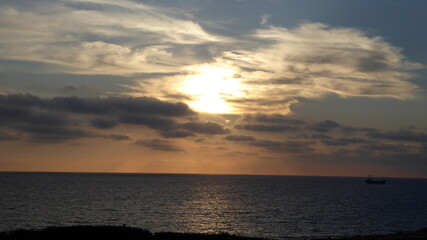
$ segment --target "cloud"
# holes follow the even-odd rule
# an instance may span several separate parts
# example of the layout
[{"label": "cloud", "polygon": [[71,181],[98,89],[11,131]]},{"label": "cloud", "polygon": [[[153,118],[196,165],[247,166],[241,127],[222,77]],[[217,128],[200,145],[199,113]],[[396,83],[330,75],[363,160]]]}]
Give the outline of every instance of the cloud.
[{"label": "cloud", "polygon": [[107,135],[104,137],[112,140],[120,141],[127,140],[132,140],[129,136],[125,135],[115,134],[108,134],[110,135]]},{"label": "cloud", "polygon": [[337,123],[333,121],[329,120],[325,120],[314,124],[309,127],[309,129],[320,132],[328,132],[336,128],[340,127],[340,124]]},{"label": "cloud", "polygon": [[[375,159],[379,156],[392,152],[397,153],[406,153],[415,154],[417,150],[422,151],[422,144],[427,141],[426,135],[422,132],[417,132],[412,130],[384,131],[378,129],[347,126],[331,120],[327,120],[316,122],[309,122],[299,119],[294,116],[273,114],[245,114],[241,120],[243,124],[237,124],[233,133],[237,130],[249,130],[255,132],[272,133],[270,132],[280,133],[287,132],[279,136],[285,137],[285,141],[280,141],[269,139],[259,139],[254,136],[240,135],[229,135],[223,139],[241,144],[263,148],[267,150],[271,153],[282,154],[289,154],[298,155],[303,158],[315,157],[324,154],[332,154],[339,151],[356,154],[355,148],[357,148],[358,154],[369,154],[371,159]],[[388,141],[384,143],[378,143],[378,139],[384,139]]]},{"label": "cloud", "polygon": [[356,132],[375,132],[376,130],[377,129],[362,127],[361,129],[360,127],[358,128],[350,126],[342,126],[341,129],[341,131],[345,132],[349,134],[352,134]]},{"label": "cloud", "polygon": [[241,94],[224,94],[223,99],[238,112],[257,112],[290,114],[292,105],[300,102],[302,98],[317,99],[333,94],[344,98],[352,97],[389,98],[406,99],[415,98],[420,88],[409,81],[413,76],[411,71],[425,67],[423,65],[406,60],[399,49],[378,36],[371,36],[355,28],[333,27],[318,23],[301,24],[296,29],[289,29],[271,26],[256,30],[250,39],[245,39],[252,44],[235,44],[227,50],[221,52],[210,65],[215,66],[221,66],[227,69],[234,69],[240,85],[239,90]]},{"label": "cloud", "polygon": [[188,122],[186,123],[178,124],[177,127],[183,129],[188,130],[195,133],[199,133],[213,135],[222,134],[226,134],[230,132],[229,130],[218,124],[213,122]]},{"label": "cloud", "polygon": [[314,151],[315,150],[309,146],[312,144],[314,144],[314,142],[302,141],[291,141],[293,140],[282,141],[260,140],[256,140],[258,141],[248,143],[251,145],[257,147],[261,147],[269,151],[275,152],[277,153],[304,154],[309,153]]},{"label": "cloud", "polygon": [[59,143],[67,141],[76,140],[82,138],[102,138],[117,141],[132,140],[129,136],[117,134],[101,134],[94,132],[88,131],[83,129],[68,127],[47,127],[32,125],[28,125],[26,126],[18,126],[16,129],[30,134],[26,140],[31,142],[42,143]]},{"label": "cloud", "polygon": [[292,118],[286,115],[282,114],[264,114],[259,113],[255,114],[247,114],[244,116],[244,120],[247,121],[254,121],[268,123],[278,123],[292,125],[302,125],[306,123],[303,120]]},{"label": "cloud", "polygon": [[[190,141],[200,145],[215,144],[211,149],[227,150],[228,154],[241,154],[247,149],[258,153],[259,159],[269,158],[287,162],[291,166],[302,159],[313,166],[320,167],[327,163],[342,164],[342,158],[357,164],[373,165],[383,163],[395,167],[406,166],[397,157],[406,157],[412,161],[418,162],[425,157],[425,134],[414,130],[384,131],[376,129],[346,126],[331,120],[312,122],[288,115],[266,114],[225,115],[223,119],[234,119],[242,123],[233,129],[227,129],[223,125],[209,121],[203,122],[199,120],[203,115],[198,116],[192,111],[187,111],[181,105],[151,98],[105,98],[81,98],[77,97],[43,98],[32,95],[13,94],[0,96],[0,141],[22,140],[40,144],[62,143],[82,139],[121,141],[128,144],[132,140],[135,145],[158,151],[169,152],[186,152],[181,146],[177,145],[178,141]],[[257,126],[259,131],[252,130],[253,136],[241,134],[241,126]],[[271,129],[288,127],[293,129],[291,133],[283,131],[271,138],[269,136]],[[201,143],[199,135],[210,135]],[[131,134],[118,131],[129,131],[129,126],[134,130]],[[169,108],[174,109],[171,114],[164,111]],[[226,149],[221,145],[225,140],[227,145]],[[144,136],[149,139],[134,140]],[[387,158],[394,159],[392,163],[387,162]],[[184,140],[178,138],[190,138]]]},{"label": "cloud", "polygon": [[226,136],[224,139],[231,141],[240,142],[248,142],[255,141],[255,138],[251,136],[241,135],[228,135],[230,136]]},{"label": "cloud", "polygon": [[372,138],[379,138],[392,140],[399,141],[416,142],[423,143],[427,142],[427,135],[424,133],[420,132],[416,132],[409,130],[400,130],[398,131],[385,131],[387,132],[380,131],[376,131],[368,132],[368,136]]},{"label": "cloud", "polygon": [[[182,100],[189,104],[203,97],[183,91],[182,84],[194,75],[194,69],[201,66],[218,67],[234,72],[232,77],[238,79],[238,94],[220,90],[217,95],[237,113],[253,112],[292,114],[292,105],[299,103],[303,98],[316,99],[334,94],[343,97],[359,97],[408,99],[416,97],[420,87],[409,81],[413,76],[411,71],[425,67],[421,64],[406,60],[400,48],[394,46],[379,36],[372,36],[355,28],[330,26],[319,23],[305,23],[293,29],[268,25],[269,14],[261,17],[261,27],[253,30],[252,34],[227,37],[207,32],[193,16],[186,11],[129,1],[105,1],[83,0],[75,2],[60,0],[24,5],[5,1],[0,9],[1,33],[3,37],[0,41],[0,59],[49,63],[63,66],[60,71],[77,74],[118,75],[137,77],[144,75],[137,83],[151,89],[144,94],[165,99]],[[128,85],[131,94],[141,94],[137,87]]]},{"label": "cloud", "polygon": [[92,88],[93,87],[85,86],[71,86],[69,85],[64,87],[59,90],[61,92],[75,92],[87,90]]},{"label": "cloud", "polygon": [[[256,113],[258,112],[269,113],[292,114],[291,105],[298,103],[299,101],[293,98],[287,98],[282,96],[278,96],[273,90],[270,95],[262,95],[265,93],[262,93],[257,90],[251,88],[257,88],[249,85],[245,85],[245,97],[230,97],[226,96],[224,97],[225,101],[231,105],[237,111],[245,113]],[[266,98],[265,96],[270,96]],[[241,83],[244,84],[244,82]]]},{"label": "cloud", "polygon": [[5,95],[0,95],[0,106],[9,107],[7,108],[18,107],[25,107],[42,106],[46,106],[45,101],[42,99],[36,96],[29,94],[7,94]]},{"label": "cloud", "polygon": [[165,138],[183,138],[195,136],[195,134],[191,132],[179,130],[173,130],[169,131],[165,131],[161,133],[161,136]]},{"label": "cloud", "polygon": [[[132,49],[131,47],[100,41],[95,42],[83,42],[77,45],[64,48],[49,48],[49,52],[45,53],[45,57],[58,64],[69,64],[75,68],[79,67],[83,69],[75,73],[98,74],[106,74],[125,75],[144,72],[144,73],[159,72],[164,73],[176,71],[178,67],[171,66],[171,62],[173,57],[170,46],[150,46],[140,49]],[[76,63],[74,66],[69,63]]]},{"label": "cloud", "polygon": [[[221,59],[225,59],[229,63],[240,68],[239,76],[244,80],[241,84],[245,84],[246,92],[245,98],[232,98],[227,100],[235,105],[237,109],[248,110],[244,107],[257,105],[254,110],[259,107],[264,111],[281,112],[280,107],[287,100],[304,98],[313,99],[324,97],[333,94],[343,97],[366,97],[377,98],[382,97],[402,99],[414,98],[419,90],[418,86],[408,81],[412,77],[411,70],[423,68],[423,65],[406,60],[399,48],[392,45],[379,36],[370,36],[366,33],[354,28],[342,27],[333,27],[319,23],[305,23],[294,29],[270,26],[254,31],[253,37],[258,40],[258,47],[236,49],[223,52]],[[268,100],[270,105],[267,109],[261,108],[266,100],[260,96],[269,96]],[[289,105],[283,112],[288,113]]]},{"label": "cloud", "polygon": [[[245,114],[241,120],[243,123],[235,126],[234,133],[238,130],[251,130],[255,132],[264,132],[264,134],[271,132],[285,132],[286,127],[292,127],[292,134],[287,133],[280,135],[285,139],[281,141],[265,138],[265,135],[261,138],[245,135],[228,135],[224,139],[237,144],[251,146],[264,149],[269,156],[262,157],[271,157],[291,159],[318,159],[325,162],[328,156],[338,161],[339,156],[346,156],[352,159],[362,159],[376,161],[376,159],[385,159],[385,156],[393,153],[406,153],[418,159],[422,151],[423,153],[424,133],[407,130],[393,131],[383,131],[371,128],[357,127],[346,126],[331,120],[327,120],[316,122],[310,122],[299,119],[294,116],[273,114]],[[378,143],[379,138],[389,140],[384,143]]]},{"label": "cloud", "polygon": [[268,22],[271,16],[272,15],[266,14],[262,15],[261,18],[260,25],[266,25]]},{"label": "cloud", "polygon": [[313,134],[309,135],[305,135],[301,137],[304,137],[314,139],[332,139],[332,137],[324,134]]},{"label": "cloud", "polygon": [[96,118],[96,119],[91,120],[91,125],[96,128],[101,129],[109,129],[115,127],[117,125],[117,121],[116,120],[100,118]]},{"label": "cloud", "polygon": [[323,139],[321,142],[326,145],[333,146],[346,146],[352,144],[366,143],[369,142],[368,140],[359,138],[339,138],[337,139]]},{"label": "cloud", "polygon": [[77,113],[90,113],[103,115],[119,112],[130,114],[143,114],[163,116],[185,116],[195,114],[186,104],[180,103],[173,103],[161,101],[155,98],[143,97],[119,97],[97,98],[60,97],[55,97],[49,102],[47,102],[47,107],[55,108]]},{"label": "cloud", "polygon": [[278,141],[266,139],[259,139],[252,136],[242,135],[229,135],[224,138],[225,140],[234,142],[250,146],[262,148],[266,150],[271,153],[288,154],[300,154],[309,153],[315,150],[309,146],[316,143],[313,141],[302,141],[290,140],[288,139],[284,141]]},{"label": "cloud", "polygon": [[0,131],[0,141],[2,141],[17,140],[18,138],[18,137],[13,135],[6,132]]},{"label": "cloud", "polygon": [[19,130],[26,133],[30,133],[29,141],[34,142],[57,143],[70,140],[81,138],[89,137],[93,137],[97,136],[97,135],[79,128],[57,127],[38,125],[27,124],[25,125],[19,125],[15,126],[15,129]]},{"label": "cloud", "polygon": [[314,153],[306,154],[302,157],[310,162],[311,166],[315,166],[317,170],[322,169],[327,172],[329,170],[334,169],[329,174],[337,174],[336,169],[340,169],[344,172],[348,171],[348,166],[352,166],[353,169],[358,169],[355,174],[367,174],[366,170],[371,174],[377,175],[382,175],[386,172],[390,173],[392,177],[395,173],[403,174],[411,173],[407,176],[418,174],[422,175],[427,169],[427,165],[425,161],[427,155],[422,153],[414,153],[406,151],[404,147],[399,149],[399,146],[394,147],[387,147],[389,150],[367,150],[363,149],[349,150],[340,150],[323,154]]},{"label": "cloud", "polygon": [[296,131],[300,130],[305,124],[305,122],[299,119],[294,118],[281,114],[264,114],[259,113],[255,114],[245,114],[243,118],[243,123],[235,126],[236,129],[240,129],[252,131],[265,132],[281,132]]},{"label": "cloud", "polygon": [[398,153],[409,152],[415,147],[406,145],[399,144],[370,144],[366,145],[362,145],[361,148],[365,150],[376,151],[389,151]]},{"label": "cloud", "polygon": [[242,124],[240,125],[236,125],[235,128],[240,129],[248,130],[252,131],[271,132],[279,132],[292,131],[296,131],[300,129],[297,127],[282,125],[272,125],[252,124]]},{"label": "cloud", "polygon": [[172,54],[178,45],[201,44],[209,42],[225,42],[226,38],[213,35],[207,32],[187,13],[163,7],[161,8],[131,1],[69,1],[62,0],[58,1],[44,1],[37,4],[29,3],[25,5],[9,2],[1,3],[0,20],[3,24],[0,30],[1,38],[0,58],[12,60],[37,61],[64,65],[71,67],[67,70],[73,73],[110,74],[122,75],[147,72],[169,72],[178,69],[186,60],[177,55]]},{"label": "cloud", "polygon": [[48,143],[57,143],[84,138],[102,138],[114,140],[116,141],[131,140],[130,136],[118,134],[101,134],[96,132],[90,131],[80,128],[69,126],[53,126],[36,124],[32,123],[27,124],[20,124],[13,126],[14,129],[20,131],[24,133],[29,134],[25,139],[31,142]]},{"label": "cloud", "polygon": [[234,151],[230,151],[232,152],[228,152],[227,154],[233,156],[237,156],[241,155],[246,156],[256,156],[259,154],[257,153],[250,152]]},{"label": "cloud", "polygon": [[151,149],[160,151],[177,152],[185,152],[184,150],[178,147],[173,145],[172,142],[166,140],[158,139],[150,139],[148,140],[139,140],[135,142],[136,145],[143,146]]},{"label": "cloud", "polygon": [[[92,98],[74,97],[64,97],[42,98],[28,94],[10,94],[8,95],[0,95],[0,129],[10,129],[24,133],[29,141],[50,143],[67,141],[82,138],[101,138],[115,140],[131,140],[126,134],[114,134],[107,132],[111,129],[120,125],[125,125],[143,126],[155,130],[157,134],[165,138],[179,138],[194,137],[198,134],[211,135],[221,135],[230,133],[230,130],[219,124],[210,121],[202,122],[195,117],[196,113],[185,104],[168,102],[146,97],[96,97]],[[3,140],[13,140],[5,136]],[[102,132],[97,132],[93,130],[102,130]]]},{"label": "cloud", "polygon": [[[155,98],[145,97],[112,97],[102,98],[98,97],[94,98],[66,97],[57,97],[44,99],[30,94],[10,94],[6,95],[0,95],[0,106],[4,106],[8,108],[33,108],[35,107],[48,110],[57,111],[63,111],[81,114],[88,114],[105,115],[120,112],[130,114],[142,114],[173,117],[188,116],[196,114],[186,104],[178,102],[179,103],[174,103],[162,101]],[[19,111],[28,111],[26,110],[20,109]],[[24,114],[16,112],[15,114]]]},{"label": "cloud", "polygon": [[68,119],[62,115],[54,112],[47,112],[39,111],[27,108],[12,107],[6,106],[1,106],[0,102],[0,123],[4,123],[6,124],[13,123],[11,124],[25,123],[38,125],[51,126],[60,126],[65,125],[69,123]]},{"label": "cloud", "polygon": [[[0,95],[0,128],[7,128],[24,133],[29,136],[30,141],[37,142],[60,142],[82,138],[105,138],[115,140],[127,140],[131,139],[127,135],[98,133],[86,130],[88,126],[98,129],[108,130],[120,124],[125,124],[142,125],[153,129],[165,131],[170,130],[169,137],[171,137],[174,133],[176,138],[178,133],[172,131],[177,128],[177,120],[181,118],[185,119],[196,114],[186,104],[161,101],[157,99],[144,97],[140,98],[123,97],[99,98],[62,97],[46,98],[42,98],[28,94],[10,94],[8,95]],[[195,122],[193,126],[201,125],[200,129],[195,128],[195,131],[209,133],[209,127],[211,132],[217,131],[221,126],[213,124],[199,123]],[[182,125],[190,129],[191,125]],[[195,135],[192,133],[187,133],[188,136]],[[10,139],[5,137],[4,140]]]},{"label": "cloud", "polygon": [[123,114],[119,116],[118,121],[122,123],[137,125],[143,125],[153,129],[166,130],[172,129],[176,125],[176,121],[172,119],[155,116],[140,114]]},{"label": "cloud", "polygon": [[253,146],[263,147],[265,148],[272,149],[276,149],[281,147],[283,143],[279,141],[263,140],[257,140],[257,141],[250,143]]}]

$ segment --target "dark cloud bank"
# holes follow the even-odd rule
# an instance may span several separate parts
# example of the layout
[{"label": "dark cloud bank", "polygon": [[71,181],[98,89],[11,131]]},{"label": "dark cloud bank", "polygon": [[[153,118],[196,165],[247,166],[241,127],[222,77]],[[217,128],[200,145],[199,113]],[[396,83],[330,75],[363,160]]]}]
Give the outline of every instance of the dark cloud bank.
[{"label": "dark cloud bank", "polygon": [[[23,139],[33,142],[53,143],[82,138],[105,138],[113,140],[132,140],[127,135],[107,134],[108,130],[124,124],[145,127],[158,131],[160,135],[166,138],[179,138],[192,137],[198,134],[212,135],[229,133],[229,131],[218,124],[211,122],[201,122],[197,120],[197,113],[191,110],[186,104],[161,101],[155,98],[143,97],[129,97],[89,98],[67,97],[42,98],[28,94],[12,94],[8,95],[0,95],[0,140],[14,140]],[[139,140],[136,144],[159,150],[169,151],[178,149],[164,147],[167,143],[150,140]]]},{"label": "dark cloud bank", "polygon": [[[403,129],[391,131],[369,128],[357,128],[341,124],[331,120],[327,120],[311,123],[283,115],[250,114],[245,116],[241,122],[234,129],[242,134],[230,134],[223,139],[239,145],[254,147],[263,153],[279,155],[285,152],[284,159],[292,155],[295,159],[308,160],[312,162],[323,163],[346,164],[350,167],[352,163],[358,163],[387,165],[412,171],[422,173],[427,170],[427,134],[409,129]],[[257,136],[265,136],[265,134],[284,139],[280,141],[254,137]]]},{"label": "dark cloud bank", "polygon": [[[117,97],[95,98],[64,97],[44,98],[27,94],[0,95],[0,141],[24,141],[36,143],[58,143],[87,138],[108,139],[114,141],[127,141],[131,144],[158,151],[183,153],[187,152],[175,140],[181,138],[189,138],[196,144],[207,144],[198,140],[202,135],[204,140],[219,135],[230,150],[234,146],[247,146],[249,151],[239,151],[241,156],[255,156],[265,160],[273,155],[277,158],[301,160],[320,163],[332,163],[336,164],[363,163],[389,165],[417,172],[427,171],[427,135],[409,128],[391,131],[369,128],[358,128],[341,124],[331,120],[316,122],[309,122],[295,117],[276,114],[244,114],[232,130],[216,123],[199,121],[198,114],[183,103],[168,102],[148,97]],[[120,134],[120,126],[131,126],[143,129],[151,129],[157,136],[132,138],[125,134]]]}]

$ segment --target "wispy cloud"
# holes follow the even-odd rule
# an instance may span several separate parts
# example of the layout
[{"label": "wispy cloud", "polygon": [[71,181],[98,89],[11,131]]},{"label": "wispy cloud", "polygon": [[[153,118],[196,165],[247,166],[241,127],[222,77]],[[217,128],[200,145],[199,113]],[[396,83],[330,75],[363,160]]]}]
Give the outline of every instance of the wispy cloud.
[{"label": "wispy cloud", "polygon": [[159,139],[150,139],[148,140],[139,140],[135,142],[136,145],[143,146],[151,149],[160,151],[177,152],[185,152],[183,149],[177,146],[173,145],[174,144],[170,141]]},{"label": "wispy cloud", "polygon": [[266,25],[268,22],[271,16],[272,15],[266,14],[262,15],[261,18],[260,25]]},{"label": "wispy cloud", "polygon": [[[334,27],[319,23],[305,23],[293,29],[268,25],[269,14],[261,17],[261,27],[253,30],[251,34],[229,37],[207,32],[196,18],[185,12],[132,1],[60,0],[35,3],[23,3],[3,2],[0,11],[0,36],[0,59],[42,62],[66,66],[61,71],[78,74],[131,75],[144,73],[159,74],[150,78],[143,78],[141,88],[149,89],[142,94],[165,99],[182,95],[188,104],[204,97],[197,93],[191,93],[182,88],[182,83],[198,74],[197,69],[203,66],[207,69],[220,68],[231,71],[232,75],[218,79],[212,78],[211,82],[238,79],[235,92],[230,92],[230,86],[217,91],[216,97],[239,113],[248,112],[291,113],[291,106],[305,99],[321,98],[333,94],[343,97],[360,97],[409,99],[417,96],[418,86],[409,81],[412,76],[411,71],[424,66],[405,59],[399,48],[389,43],[379,36],[372,36],[355,28],[343,27]],[[129,90],[141,95],[142,90],[132,85]]]},{"label": "wispy cloud", "polygon": [[163,8],[158,8],[140,3],[128,1],[103,1],[81,0],[79,1],[44,1],[37,4],[30,3],[24,4],[3,3],[0,12],[0,20],[2,24],[0,30],[2,47],[0,51],[0,58],[11,60],[25,60],[61,64],[74,68],[69,71],[74,73],[105,74],[114,74],[121,75],[145,72],[168,72],[176,70],[180,63],[179,56],[173,55],[172,50],[175,45],[199,44],[209,42],[225,42],[225,38],[208,33],[195,21],[186,15]]},{"label": "wispy cloud", "polygon": [[[241,36],[240,41],[228,42],[214,54],[210,63],[191,65],[185,69],[197,69],[197,66],[208,66],[226,69],[234,73],[227,78],[239,80],[235,92],[229,92],[230,87],[217,94],[237,113],[252,112],[291,114],[293,105],[304,99],[317,99],[333,95],[345,98],[355,97],[378,98],[392,98],[404,100],[417,98],[420,87],[410,81],[413,76],[412,70],[424,68],[422,64],[412,62],[406,59],[399,48],[389,43],[379,36],[372,36],[358,29],[345,27],[333,27],[318,23],[307,23],[293,29],[270,26],[255,30],[251,36]],[[150,81],[143,80],[148,88],[158,93],[152,89],[174,90],[189,97],[188,104],[199,97],[204,92],[194,93],[185,92],[180,85],[192,76],[193,72],[183,72],[176,75]],[[217,76],[218,85],[224,79]],[[208,79],[215,80],[215,73]]]},{"label": "wispy cloud", "polygon": [[262,103],[259,96],[268,96],[271,103],[276,101],[276,105],[284,104],[291,99],[306,98],[318,98],[333,94],[343,97],[385,97],[401,99],[416,97],[418,86],[408,81],[411,77],[410,70],[422,68],[421,64],[410,62],[401,54],[401,50],[387,42],[379,36],[371,36],[357,29],[340,27],[336,28],[318,23],[310,23],[301,25],[294,29],[271,26],[254,31],[253,37],[259,41],[256,48],[231,51],[224,52],[222,58],[240,67],[241,71],[239,76],[245,80],[247,90],[245,98],[228,100],[239,107],[245,103],[253,106],[252,101]]}]

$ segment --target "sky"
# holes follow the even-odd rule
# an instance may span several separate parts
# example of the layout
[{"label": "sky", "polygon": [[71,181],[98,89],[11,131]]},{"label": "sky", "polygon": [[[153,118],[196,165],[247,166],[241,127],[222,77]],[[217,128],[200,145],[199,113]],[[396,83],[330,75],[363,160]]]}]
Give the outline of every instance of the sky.
[{"label": "sky", "polygon": [[427,177],[427,31],[427,2],[412,0],[345,1],[271,0],[46,0],[34,1],[0,1],[0,171],[112,172],[297,175],[344,176]]}]

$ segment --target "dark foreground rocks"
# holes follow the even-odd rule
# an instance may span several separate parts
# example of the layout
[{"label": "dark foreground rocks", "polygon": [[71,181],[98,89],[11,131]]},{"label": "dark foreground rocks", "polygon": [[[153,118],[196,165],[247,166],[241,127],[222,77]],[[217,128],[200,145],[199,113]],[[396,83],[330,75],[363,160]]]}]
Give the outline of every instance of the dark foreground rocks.
[{"label": "dark foreground rocks", "polygon": [[81,240],[85,239],[98,240],[197,240],[201,239],[212,240],[264,240],[259,238],[253,238],[238,236],[227,234],[205,234],[183,233],[172,233],[168,232],[152,233],[146,230],[124,226],[71,226],[69,227],[50,227],[38,230],[22,230],[22,229],[13,231],[0,233],[0,240],[33,240],[37,239],[50,240]]},{"label": "dark foreground rocks", "polygon": [[[81,240],[85,239],[98,240],[111,240],[115,239],[126,240],[126,239],[133,240],[264,240],[266,239],[237,236],[224,233],[225,234],[207,234],[185,233],[172,233],[168,232],[154,233],[142,229],[124,226],[71,226],[69,227],[50,227],[38,230],[18,230],[0,233],[0,240],[33,240],[37,239],[52,240]],[[338,239],[341,240],[427,240],[427,228],[413,232],[401,232],[393,234],[383,235],[358,236]]]}]

